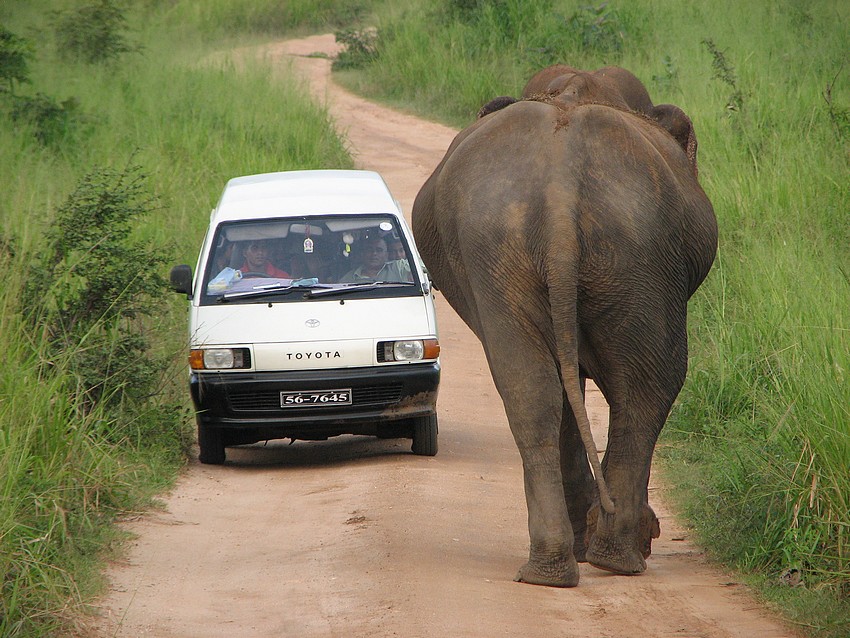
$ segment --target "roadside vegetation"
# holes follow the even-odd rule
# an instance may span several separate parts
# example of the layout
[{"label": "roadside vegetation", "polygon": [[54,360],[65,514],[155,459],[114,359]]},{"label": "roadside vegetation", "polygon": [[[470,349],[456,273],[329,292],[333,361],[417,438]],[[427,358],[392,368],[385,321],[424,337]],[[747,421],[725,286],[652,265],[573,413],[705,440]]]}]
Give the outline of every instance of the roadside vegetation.
[{"label": "roadside vegetation", "polygon": [[155,505],[155,496],[171,484],[184,462],[195,434],[185,382],[185,300],[167,291],[166,280],[171,264],[193,262],[211,210],[226,179],[241,174],[300,168],[351,167],[351,160],[322,110],[308,101],[295,81],[281,81],[260,64],[241,64],[227,56],[214,56],[211,44],[226,35],[243,44],[257,41],[260,23],[267,36],[283,37],[285,28],[332,29],[357,17],[352,2],[266,2],[121,2],[113,0],[13,1],[0,5],[0,268],[0,350],[4,355],[0,386],[0,637],[74,635],[85,630],[85,608],[102,585],[103,560],[121,544],[114,520]]},{"label": "roadside vegetation", "polygon": [[646,0],[589,5],[568,0],[404,0],[389,2],[362,0],[145,0],[11,0],[0,5],[0,294],[0,346],[6,358],[0,378],[0,636],[68,635],[81,629],[82,611],[99,587],[103,559],[120,541],[112,525],[116,518],[151,506],[180,470],[194,433],[184,378],[185,304],[165,289],[168,264],[193,262],[210,210],[229,176],[274,170],[352,166],[324,111],[307,102],[297,81],[281,81],[262,65],[215,53],[294,34],[335,31],[349,49],[336,63],[339,78],[360,93],[463,128],[481,105],[498,95],[517,95],[534,70],[558,61],[589,69],[618,63],[642,78],[656,103],[675,102],[692,117],[700,140],[700,180],[715,205],[721,229],[720,252],[712,274],[691,303],[691,372],[658,449],[667,480],[698,538],[716,558],[738,569],[797,625],[815,636],[844,637],[850,628],[850,226],[850,60],[847,56],[848,17],[842,2],[675,3]]},{"label": "roadside vegetation", "polygon": [[[850,59],[847,52],[848,15],[842,2],[673,3],[644,0],[593,5],[568,1],[474,0],[406,1],[387,8],[352,49],[356,55],[336,66],[338,79],[362,94],[459,127],[471,124],[480,105],[499,95],[518,96],[533,71],[556,62],[590,70],[613,64],[630,69],[645,83],[655,103],[677,103],[691,116],[698,134],[700,181],[714,204],[720,225],[720,251],[712,273],[690,304],[691,364],[688,380],[658,446],[666,481],[693,527],[694,534],[715,558],[737,569],[801,629],[818,636],[846,636],[850,631],[850,219]],[[358,38],[348,31],[346,44]]]}]

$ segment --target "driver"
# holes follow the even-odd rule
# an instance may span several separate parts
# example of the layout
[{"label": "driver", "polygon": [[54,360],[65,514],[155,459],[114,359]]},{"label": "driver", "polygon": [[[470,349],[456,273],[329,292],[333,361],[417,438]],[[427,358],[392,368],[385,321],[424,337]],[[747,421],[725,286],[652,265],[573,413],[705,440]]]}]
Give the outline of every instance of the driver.
[{"label": "driver", "polygon": [[266,240],[254,240],[249,243],[244,251],[245,260],[240,269],[244,275],[249,276],[252,274],[259,275],[263,274],[270,277],[283,278],[291,278],[290,274],[274,266],[271,262],[269,256],[271,252],[270,242]]}]

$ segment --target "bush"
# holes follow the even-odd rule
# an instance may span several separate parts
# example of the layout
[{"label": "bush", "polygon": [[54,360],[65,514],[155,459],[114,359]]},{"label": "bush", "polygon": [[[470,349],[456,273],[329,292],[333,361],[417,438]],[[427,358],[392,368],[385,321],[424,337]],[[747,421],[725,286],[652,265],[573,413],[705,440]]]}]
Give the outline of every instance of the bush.
[{"label": "bush", "polygon": [[131,231],[135,224],[157,206],[156,200],[147,193],[144,174],[135,165],[120,171],[97,169],[88,174],[59,209],[54,222],[44,239],[41,255],[31,266],[23,291],[24,307],[28,309],[28,320],[48,345],[54,358],[70,357],[69,368],[77,380],[73,393],[80,395],[89,409],[96,404],[117,405],[127,400],[142,402],[156,394],[155,386],[162,364],[151,356],[143,320],[158,311],[158,302],[168,289],[159,271],[168,258],[152,246],[132,238]]},{"label": "bush", "polygon": [[47,146],[56,144],[60,142],[75,129],[80,120],[78,100],[71,98],[60,102],[42,93],[38,93],[33,96],[12,96],[9,115],[12,120],[21,123],[25,123],[31,126],[34,137],[43,145]]},{"label": "bush", "polygon": [[366,30],[360,31],[348,29],[335,32],[335,38],[337,42],[343,44],[345,47],[334,61],[332,66],[334,70],[361,68],[373,62],[378,56],[378,33],[374,30]]},{"label": "bush", "polygon": [[607,3],[602,3],[598,7],[584,6],[577,10],[567,21],[567,27],[573,34],[573,38],[580,50],[591,51],[601,54],[608,54],[617,53],[622,50],[625,37],[617,12],[607,7]]},{"label": "bush", "polygon": [[122,54],[135,50],[125,37],[126,21],[123,11],[114,0],[97,0],[78,9],[56,13],[55,32],[58,50],[62,56],[92,64],[104,62],[117,58]]},{"label": "bush", "polygon": [[16,84],[31,83],[29,76],[29,62],[32,55],[32,45],[27,41],[18,37],[0,25],[0,82],[8,82],[8,90],[0,89],[0,98],[4,98],[2,105],[6,115],[14,122],[30,126],[34,137],[44,146],[54,145],[62,141],[80,121],[79,115],[78,102],[72,98],[60,102],[49,96],[39,92],[32,96],[16,95],[14,89]]},{"label": "bush", "polygon": [[30,43],[7,30],[4,26],[0,24],[0,82],[8,83],[8,92],[14,92],[14,83],[29,83],[29,61],[32,56],[32,49]]}]

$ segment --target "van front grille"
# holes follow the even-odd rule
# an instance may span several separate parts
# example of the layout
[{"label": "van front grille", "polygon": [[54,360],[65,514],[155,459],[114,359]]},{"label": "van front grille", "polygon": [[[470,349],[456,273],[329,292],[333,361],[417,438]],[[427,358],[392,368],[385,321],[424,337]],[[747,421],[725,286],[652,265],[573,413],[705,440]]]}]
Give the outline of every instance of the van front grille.
[{"label": "van front grille", "polygon": [[[281,408],[279,391],[257,391],[253,390],[241,391],[230,391],[228,396],[231,410],[235,412],[267,412],[271,411],[292,413],[294,408]],[[397,402],[401,399],[402,383],[377,386],[358,387],[352,388],[352,407],[376,407],[387,406]],[[328,409],[324,406],[306,407],[304,412],[321,411]],[[331,409],[339,409],[339,406],[327,406]]]}]

